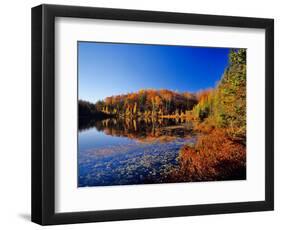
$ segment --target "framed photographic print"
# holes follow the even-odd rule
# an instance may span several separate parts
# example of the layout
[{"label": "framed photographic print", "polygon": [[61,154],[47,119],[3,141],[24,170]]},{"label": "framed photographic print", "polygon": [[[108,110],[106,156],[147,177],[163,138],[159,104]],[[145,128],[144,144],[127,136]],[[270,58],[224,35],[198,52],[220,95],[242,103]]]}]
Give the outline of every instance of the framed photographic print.
[{"label": "framed photographic print", "polygon": [[40,5],[32,9],[32,221],[42,225],[169,217],[273,210],[274,200],[274,21],[270,19],[192,14],[53,5]]}]

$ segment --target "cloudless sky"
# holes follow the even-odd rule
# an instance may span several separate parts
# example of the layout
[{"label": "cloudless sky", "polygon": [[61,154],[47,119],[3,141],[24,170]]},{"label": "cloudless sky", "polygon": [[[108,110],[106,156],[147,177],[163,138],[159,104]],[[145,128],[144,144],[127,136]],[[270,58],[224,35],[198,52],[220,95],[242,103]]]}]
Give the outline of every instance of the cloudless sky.
[{"label": "cloudless sky", "polygon": [[88,42],[78,42],[78,85],[79,99],[95,102],[108,96],[133,92],[143,89],[168,89],[180,92],[194,92],[215,86],[220,79],[227,65],[229,48],[217,48],[178,46],[158,45],[129,44]]}]

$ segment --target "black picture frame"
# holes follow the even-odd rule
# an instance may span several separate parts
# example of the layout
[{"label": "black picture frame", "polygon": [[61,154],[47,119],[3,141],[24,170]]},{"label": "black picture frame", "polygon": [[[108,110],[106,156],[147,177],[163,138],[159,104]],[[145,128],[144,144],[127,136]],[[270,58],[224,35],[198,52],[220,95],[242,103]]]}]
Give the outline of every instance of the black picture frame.
[{"label": "black picture frame", "polygon": [[[102,8],[52,5],[40,5],[32,8],[32,207],[31,211],[33,222],[43,225],[63,224],[122,220],[187,216],[258,211],[274,210],[274,19],[238,17],[162,12]],[[265,41],[265,82],[266,102],[265,153],[265,201],[194,205],[166,207],[146,208],[98,211],[55,213],[55,105],[55,58],[54,35],[55,17],[64,17],[132,21],[162,23],[185,24],[219,26],[265,29],[266,36]]]}]

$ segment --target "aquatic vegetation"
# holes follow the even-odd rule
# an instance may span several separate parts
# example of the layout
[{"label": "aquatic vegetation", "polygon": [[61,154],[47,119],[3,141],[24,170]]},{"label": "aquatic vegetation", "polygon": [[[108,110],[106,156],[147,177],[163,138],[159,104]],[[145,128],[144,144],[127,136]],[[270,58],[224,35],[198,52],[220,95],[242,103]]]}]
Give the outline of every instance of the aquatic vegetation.
[{"label": "aquatic vegetation", "polygon": [[[188,142],[184,139],[178,138],[179,139],[167,142],[157,142],[145,143],[136,142],[130,139],[125,143],[112,144],[108,146],[91,148],[91,149],[80,151],[79,156],[79,169],[78,187],[95,186],[118,185],[140,184],[161,183],[169,183],[168,177],[174,168],[178,167],[178,153],[181,147]],[[194,139],[190,139],[189,142],[194,141]]]},{"label": "aquatic vegetation", "polygon": [[[180,182],[233,180],[246,180],[246,49],[232,49],[229,55],[229,62],[221,79],[213,89],[202,90],[196,93],[180,93],[175,91],[164,89],[159,90],[147,89],[125,94],[108,97],[93,104],[85,101],[79,101],[79,135],[84,136],[83,142],[88,149],[79,150],[78,183],[79,187],[94,186],[140,184]],[[97,140],[97,134],[100,142],[107,144],[100,147]],[[93,138],[87,133],[95,130]]]}]

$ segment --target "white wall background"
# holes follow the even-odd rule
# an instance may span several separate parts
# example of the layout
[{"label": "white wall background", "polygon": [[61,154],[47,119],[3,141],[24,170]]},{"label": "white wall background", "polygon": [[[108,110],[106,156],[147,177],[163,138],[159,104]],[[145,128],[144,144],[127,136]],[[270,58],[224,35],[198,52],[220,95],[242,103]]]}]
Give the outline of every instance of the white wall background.
[{"label": "white wall background", "polygon": [[191,1],[183,0],[118,0],[109,0],[105,1],[101,0],[92,1],[82,0],[61,0],[40,2],[36,0],[22,1],[1,1],[0,54],[0,103],[1,107],[0,116],[0,179],[1,183],[0,196],[0,229],[39,229],[39,226],[30,222],[30,174],[31,170],[30,159],[30,129],[31,119],[30,115],[31,105],[30,100],[31,96],[30,59],[30,36],[31,32],[30,25],[31,17],[30,8],[41,3],[79,5],[104,7],[167,11],[244,16],[275,18],[275,135],[275,208],[275,212],[267,212],[188,217],[146,220],[86,224],[66,225],[51,227],[57,229],[90,229],[94,228],[103,229],[145,229],[149,228],[170,229],[174,228],[209,229],[277,229],[277,224],[281,225],[281,165],[279,166],[281,159],[280,153],[281,149],[281,120],[276,118],[281,117],[281,92],[280,88],[281,82],[279,77],[280,71],[279,63],[281,51],[280,40],[281,31],[280,30],[281,21],[280,9],[281,5],[278,0],[257,0],[253,1],[237,0],[228,1],[224,0],[195,0]]}]

